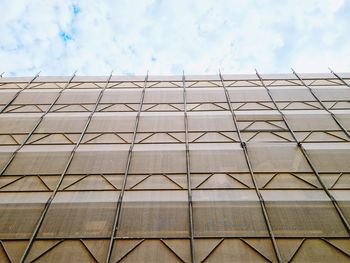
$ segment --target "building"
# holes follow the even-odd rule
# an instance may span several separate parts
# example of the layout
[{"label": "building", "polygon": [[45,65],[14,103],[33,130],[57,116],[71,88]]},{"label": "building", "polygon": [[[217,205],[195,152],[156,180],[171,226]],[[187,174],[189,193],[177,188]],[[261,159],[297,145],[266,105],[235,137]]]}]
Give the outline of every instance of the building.
[{"label": "building", "polygon": [[350,85],[350,74],[294,74],[269,75],[265,74],[196,76],[142,76],[68,77],[0,78],[0,262],[261,262],[350,262]]}]

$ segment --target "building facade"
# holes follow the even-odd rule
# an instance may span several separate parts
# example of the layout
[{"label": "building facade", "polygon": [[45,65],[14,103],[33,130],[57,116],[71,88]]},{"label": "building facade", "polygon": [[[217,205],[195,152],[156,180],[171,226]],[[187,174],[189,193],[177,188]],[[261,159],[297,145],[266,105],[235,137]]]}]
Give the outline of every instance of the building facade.
[{"label": "building facade", "polygon": [[148,76],[62,77],[0,78],[0,262],[350,262],[350,73],[261,75],[257,73],[249,75],[177,76]]}]

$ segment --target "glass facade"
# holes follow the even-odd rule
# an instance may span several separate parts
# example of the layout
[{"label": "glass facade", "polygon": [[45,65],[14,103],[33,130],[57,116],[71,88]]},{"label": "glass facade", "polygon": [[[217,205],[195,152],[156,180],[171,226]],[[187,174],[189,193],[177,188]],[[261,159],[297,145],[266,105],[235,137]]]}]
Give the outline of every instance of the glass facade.
[{"label": "glass facade", "polygon": [[350,262],[350,74],[295,74],[264,75],[160,76],[53,77],[15,78],[0,78],[0,262]]}]

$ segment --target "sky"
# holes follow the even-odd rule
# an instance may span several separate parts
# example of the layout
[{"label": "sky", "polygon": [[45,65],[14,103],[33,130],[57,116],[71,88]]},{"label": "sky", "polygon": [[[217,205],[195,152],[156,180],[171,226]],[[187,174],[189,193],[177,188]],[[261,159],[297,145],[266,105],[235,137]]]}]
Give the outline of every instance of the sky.
[{"label": "sky", "polygon": [[79,75],[107,75],[112,71],[117,75],[144,75],[148,69],[151,74],[182,74],[183,69],[187,74],[217,74],[219,69],[225,74],[246,73],[254,73],[254,67],[263,73],[290,73],[291,66],[298,72],[328,72],[328,67],[339,72],[350,72],[350,0],[156,0],[82,0],[0,0],[0,75],[3,71],[5,76],[21,76],[34,75],[39,71],[44,75],[71,75],[76,69]]}]

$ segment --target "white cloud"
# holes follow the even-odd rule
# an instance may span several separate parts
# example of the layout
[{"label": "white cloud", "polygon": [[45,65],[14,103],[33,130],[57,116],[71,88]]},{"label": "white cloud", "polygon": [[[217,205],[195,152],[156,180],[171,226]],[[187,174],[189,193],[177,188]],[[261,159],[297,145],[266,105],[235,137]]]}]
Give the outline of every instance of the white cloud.
[{"label": "white cloud", "polygon": [[106,74],[113,69],[116,74],[144,74],[148,68],[152,74],[179,74],[183,68],[186,73],[217,73],[220,67],[224,73],[253,72],[254,67],[263,72],[288,72],[291,65],[300,71],[326,71],[328,66],[341,71],[349,71],[350,65],[348,58],[350,54],[349,37],[347,26],[350,22],[350,3],[340,0],[306,1],[300,0],[278,1],[274,0],[248,1],[235,1],[231,0],[215,1],[204,0],[188,1],[184,0],[172,1],[158,0],[130,1],[54,0],[50,1],[34,0],[3,0],[0,14],[2,21],[0,25],[0,72],[5,71],[7,75],[31,75],[40,70],[45,74],[55,75],[70,74],[77,68],[79,74]]}]

